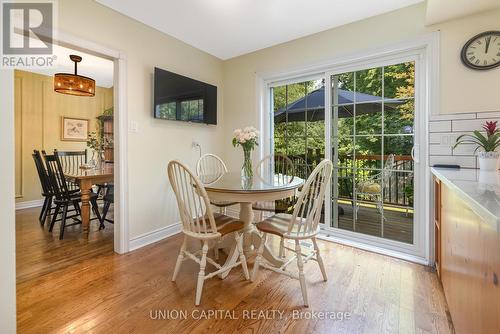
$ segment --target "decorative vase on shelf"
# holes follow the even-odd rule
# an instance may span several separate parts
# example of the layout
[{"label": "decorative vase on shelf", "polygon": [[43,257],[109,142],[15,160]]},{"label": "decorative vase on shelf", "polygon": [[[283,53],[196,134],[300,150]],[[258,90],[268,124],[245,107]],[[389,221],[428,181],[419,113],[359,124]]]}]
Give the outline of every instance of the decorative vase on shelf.
[{"label": "decorative vase on shelf", "polygon": [[253,173],[251,155],[251,149],[243,149],[244,155],[244,161],[241,170],[241,177],[243,181],[247,181],[252,179],[253,177]]},{"label": "decorative vase on shelf", "polygon": [[478,158],[479,166],[480,170],[485,171],[494,171],[498,169],[498,163],[500,155],[500,153],[495,151],[489,152],[482,151],[477,154]]}]

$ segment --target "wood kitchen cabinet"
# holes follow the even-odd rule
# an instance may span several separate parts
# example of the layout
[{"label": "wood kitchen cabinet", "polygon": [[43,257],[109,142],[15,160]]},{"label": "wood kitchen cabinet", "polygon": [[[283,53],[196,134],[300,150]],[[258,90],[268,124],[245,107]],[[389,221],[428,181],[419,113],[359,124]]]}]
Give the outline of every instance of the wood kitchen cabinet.
[{"label": "wood kitchen cabinet", "polygon": [[500,286],[499,282],[500,268],[500,234],[495,227],[485,221],[459,192],[459,190],[448,186],[440,180],[435,178],[435,245],[436,268],[443,287],[453,323],[456,333],[500,333]]}]

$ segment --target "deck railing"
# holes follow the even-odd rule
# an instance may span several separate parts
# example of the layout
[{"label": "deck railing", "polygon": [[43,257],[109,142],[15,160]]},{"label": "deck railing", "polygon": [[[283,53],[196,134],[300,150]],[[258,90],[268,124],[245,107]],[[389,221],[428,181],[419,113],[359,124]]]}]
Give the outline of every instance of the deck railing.
[{"label": "deck railing", "polygon": [[[353,155],[345,155],[339,157],[338,168],[336,170],[338,178],[338,190],[339,198],[351,200],[354,199],[354,188],[356,184],[369,177],[379,173],[382,166],[382,161],[386,160],[388,156],[374,155],[356,155],[355,160]],[[384,184],[383,199],[384,204],[395,206],[408,207],[413,207],[413,199],[407,195],[413,192],[413,161],[410,155],[395,155],[395,165],[391,172],[386,184]],[[296,175],[305,179],[323,158],[323,154],[318,150],[309,150],[307,155],[289,155],[289,157],[294,163]]]}]

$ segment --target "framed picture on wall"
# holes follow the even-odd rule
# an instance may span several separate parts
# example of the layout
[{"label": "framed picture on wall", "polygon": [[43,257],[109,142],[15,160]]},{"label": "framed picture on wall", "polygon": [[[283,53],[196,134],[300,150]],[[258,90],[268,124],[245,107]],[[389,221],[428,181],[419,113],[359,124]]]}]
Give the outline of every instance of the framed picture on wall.
[{"label": "framed picture on wall", "polygon": [[68,117],[62,117],[61,132],[61,140],[66,141],[83,141],[81,142],[87,141],[88,137],[89,119],[83,119]]}]

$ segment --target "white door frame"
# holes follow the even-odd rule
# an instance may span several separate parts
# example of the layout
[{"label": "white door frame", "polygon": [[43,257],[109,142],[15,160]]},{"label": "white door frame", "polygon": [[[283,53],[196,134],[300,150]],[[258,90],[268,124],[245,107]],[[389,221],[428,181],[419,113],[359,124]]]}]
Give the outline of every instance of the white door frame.
[{"label": "white door frame", "polygon": [[[402,243],[388,241],[384,248],[377,246],[381,239],[369,236],[362,236],[357,240],[337,235],[331,235],[327,238],[335,241],[376,252],[393,256],[424,264],[431,264],[433,260],[433,229],[431,229],[430,208],[430,176],[428,158],[428,119],[431,114],[438,114],[439,64],[439,32],[434,32],[403,42],[352,54],[341,56],[325,62],[304,66],[277,72],[257,73],[256,77],[257,97],[257,105],[259,109],[261,136],[261,140],[259,148],[261,157],[271,153],[273,140],[272,129],[273,124],[270,117],[271,99],[269,92],[271,87],[296,81],[303,81],[309,78],[321,76],[325,77],[325,86],[330,82],[329,74],[344,71],[355,68],[370,67],[374,64],[394,63],[395,60],[406,57],[417,60],[416,69],[419,82],[415,84],[415,90],[420,92],[415,97],[416,108],[421,111],[417,121],[417,115],[415,121],[419,131],[418,144],[416,141],[416,153],[421,165],[419,185],[420,204],[419,215],[421,230],[415,240],[419,248],[402,251],[406,246]],[[330,145],[330,132],[331,124],[325,122],[325,129],[326,145]],[[325,89],[325,109],[331,105],[329,89]],[[332,152],[325,152],[328,158]]]},{"label": "white door frame", "polygon": [[[127,61],[126,56],[123,52],[111,49],[88,40],[84,39],[59,31],[54,34],[57,38],[54,43],[77,49],[98,56],[112,60],[114,63],[114,99],[113,103],[114,109],[114,131],[115,135],[114,148],[114,169],[115,189],[114,217],[115,223],[113,224],[114,232],[114,252],[121,254],[128,252],[129,250],[128,189],[128,167],[127,163],[128,159],[127,123],[127,94],[126,90],[127,70]],[[10,112],[14,113],[13,104],[12,100],[12,108]],[[13,83],[13,75],[10,75],[12,83]],[[12,95],[6,98],[13,98]],[[7,71],[3,71],[7,75]],[[14,142],[12,139],[12,146]]]}]

